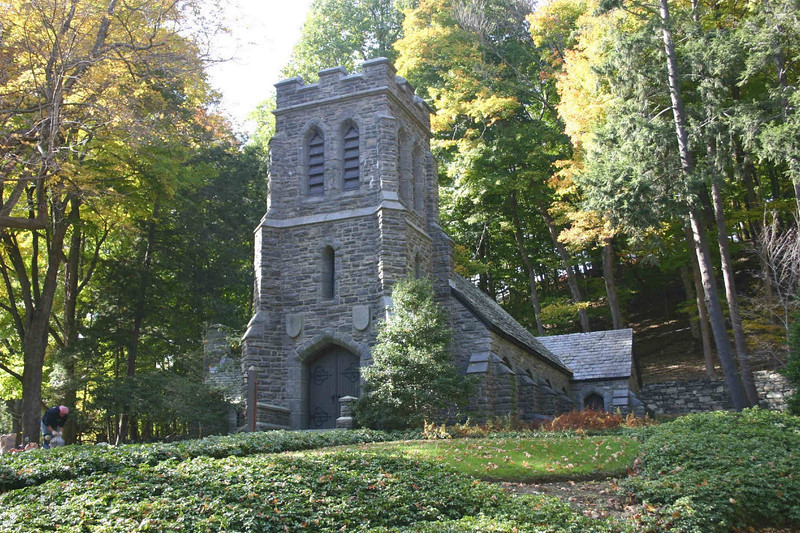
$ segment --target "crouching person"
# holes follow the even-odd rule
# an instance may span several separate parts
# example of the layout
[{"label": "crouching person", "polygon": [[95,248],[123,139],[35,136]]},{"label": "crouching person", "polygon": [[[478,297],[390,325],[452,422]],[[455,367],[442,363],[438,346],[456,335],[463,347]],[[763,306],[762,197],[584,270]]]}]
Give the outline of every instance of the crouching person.
[{"label": "crouching person", "polygon": [[41,420],[42,447],[48,450],[51,446],[51,441],[56,438],[60,439],[61,432],[66,422],[69,409],[64,405],[48,408]]}]

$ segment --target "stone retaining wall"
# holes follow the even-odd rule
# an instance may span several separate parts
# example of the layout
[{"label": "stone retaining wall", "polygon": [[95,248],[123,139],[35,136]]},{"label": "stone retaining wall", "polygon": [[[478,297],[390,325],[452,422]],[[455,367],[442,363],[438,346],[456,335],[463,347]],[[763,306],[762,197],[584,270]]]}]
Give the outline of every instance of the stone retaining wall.
[{"label": "stone retaining wall", "polygon": [[[724,380],[691,379],[647,384],[640,390],[639,397],[655,414],[682,414],[731,409],[732,405],[725,385]],[[785,410],[787,406],[786,400],[793,390],[786,378],[776,371],[755,371],[756,387],[761,398],[760,407],[775,410]]]}]

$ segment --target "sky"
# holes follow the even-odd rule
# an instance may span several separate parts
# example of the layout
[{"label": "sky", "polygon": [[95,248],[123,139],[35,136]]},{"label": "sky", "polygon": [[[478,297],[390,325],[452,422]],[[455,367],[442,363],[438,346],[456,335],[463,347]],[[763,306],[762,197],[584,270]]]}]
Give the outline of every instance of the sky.
[{"label": "sky", "polygon": [[300,32],[312,0],[235,0],[228,12],[227,24],[231,29],[231,35],[220,39],[215,43],[217,56],[233,59],[213,65],[209,72],[212,85],[222,93],[222,110],[230,116],[237,130],[252,133],[255,125],[246,121],[247,114],[275,91],[273,85],[281,79],[279,71],[287,62],[293,47],[300,37]]}]

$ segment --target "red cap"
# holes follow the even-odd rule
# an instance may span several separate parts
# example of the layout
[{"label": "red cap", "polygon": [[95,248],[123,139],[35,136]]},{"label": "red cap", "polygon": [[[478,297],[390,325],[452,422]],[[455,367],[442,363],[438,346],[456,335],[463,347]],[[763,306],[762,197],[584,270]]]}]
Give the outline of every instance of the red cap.
[{"label": "red cap", "polygon": [[61,416],[66,416],[69,412],[69,411],[68,407],[62,405],[60,406],[59,407],[59,412]]}]

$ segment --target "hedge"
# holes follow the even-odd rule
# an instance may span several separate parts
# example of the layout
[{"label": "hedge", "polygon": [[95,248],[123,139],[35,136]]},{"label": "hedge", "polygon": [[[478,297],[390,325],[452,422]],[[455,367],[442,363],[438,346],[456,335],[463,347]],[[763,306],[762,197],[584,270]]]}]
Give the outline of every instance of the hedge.
[{"label": "hedge", "polygon": [[640,450],[639,475],[628,478],[624,484],[637,498],[658,508],[652,520],[662,529],[692,532],[726,531],[766,526],[800,528],[800,417],[757,409],[750,409],[739,413],[723,412],[689,415],[668,423],[643,430],[644,442]]},{"label": "hedge", "polygon": [[0,456],[0,492],[41,484],[49,480],[67,480],[97,473],[112,473],[141,465],[154,465],[167,460],[181,461],[198,457],[223,458],[233,456],[243,457],[255,454],[296,451],[323,447],[395,440],[399,435],[378,431],[368,430],[338,431],[278,431],[245,433],[169,443],[162,443],[114,446],[97,446],[91,445],[69,446],[47,450],[35,450],[27,452]]}]

